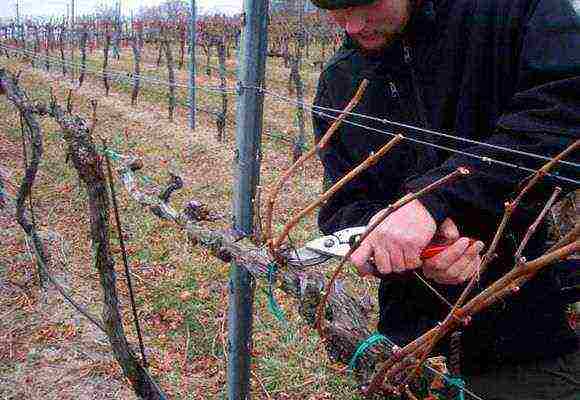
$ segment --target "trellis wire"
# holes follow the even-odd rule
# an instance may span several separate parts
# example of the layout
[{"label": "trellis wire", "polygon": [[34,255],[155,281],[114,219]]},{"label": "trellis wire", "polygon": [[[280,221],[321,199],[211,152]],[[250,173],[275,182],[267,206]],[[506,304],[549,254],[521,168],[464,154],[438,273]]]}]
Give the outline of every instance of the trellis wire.
[{"label": "trellis wire", "polygon": [[[520,155],[543,160],[550,160],[549,157],[523,151],[490,144],[409,125],[358,113],[351,112],[346,114],[384,123],[388,123],[451,139],[470,143]],[[512,163],[495,159],[490,157],[482,156],[453,148],[428,142],[413,138],[405,137],[405,140],[419,144],[478,159],[483,162],[494,163],[502,166],[534,173],[538,171]],[[267,95],[292,104],[298,104],[299,102],[263,88],[241,85],[235,88],[228,88],[224,91],[210,86],[196,86],[202,90],[217,93],[237,94],[241,88],[260,91]],[[316,110],[324,110],[339,113],[343,110],[309,105],[302,102],[302,106],[311,112],[335,121],[339,117]],[[395,137],[394,133],[350,121],[345,119],[344,123],[371,131]],[[561,176],[549,172],[546,176],[569,183],[580,185],[580,180]],[[170,86],[169,82],[143,76],[139,79],[162,86]],[[135,78],[128,76],[126,72],[106,72],[117,76],[122,80],[134,82]],[[19,51],[12,48],[0,45],[2,49],[18,53],[30,53],[37,59],[45,58],[29,51]],[[558,163],[580,169],[580,164],[563,160]],[[86,68],[91,74],[103,76],[102,72]],[[176,83],[177,87],[188,88],[187,84]],[[220,113],[204,110],[200,110],[216,116]],[[61,59],[53,59],[55,63],[62,63]],[[68,66],[73,64],[67,61]]]},{"label": "trellis wire", "polygon": [[[217,87],[205,86],[197,86],[198,89],[217,94],[221,93],[232,94],[237,94],[239,89],[232,87],[225,91],[221,90]],[[137,75],[129,75],[125,72],[117,72],[114,80],[117,82],[121,81],[129,83],[137,81]],[[22,54],[24,53],[29,54],[36,59],[43,59],[44,57],[29,51],[24,52],[0,45],[0,47],[9,51]],[[169,82],[143,77],[138,78],[144,81],[147,81],[159,86],[170,86]],[[103,77],[106,75],[111,75],[111,72],[103,73],[102,71],[89,68],[85,68],[86,71],[97,77]],[[216,111],[208,110],[196,105],[196,110],[217,117],[222,117],[222,114]],[[56,58],[52,58],[55,64],[71,66],[72,62],[68,61],[62,62],[62,60]],[[178,104],[189,108],[191,103],[178,100]],[[225,120],[231,124],[235,125],[235,121],[233,119],[226,117]],[[274,132],[270,129],[269,134],[276,139]],[[80,63],[72,66],[81,67]]]},{"label": "trellis wire", "polygon": [[[390,120],[384,118],[380,118],[369,115],[352,112],[346,112],[347,115],[363,118],[387,124],[391,124],[397,126],[451,139],[465,142],[470,144],[487,147],[498,150],[538,159],[545,161],[549,161],[553,158],[519,150],[491,144],[449,134]],[[277,97],[288,103],[294,103],[298,105],[299,102],[295,100],[261,88],[253,88],[257,90],[261,90],[266,94],[273,97]],[[341,110],[318,106],[309,106],[304,103],[300,105],[307,107],[312,111],[319,110],[329,111],[339,113],[339,114],[344,112]],[[558,163],[565,165],[574,166],[572,167],[580,168],[580,163],[576,163],[568,161],[562,160]],[[394,136],[396,134],[390,134]],[[421,144],[427,144],[427,142]]]},{"label": "trellis wire", "polygon": [[[103,75],[114,76],[119,76],[121,79],[134,81],[138,78],[145,81],[163,86],[170,86],[170,83],[150,76],[142,75],[138,75],[125,71],[120,71],[108,69],[106,73],[104,73],[99,70],[77,63],[69,61],[64,61],[59,58],[40,55],[29,50],[17,49],[8,46],[0,45],[0,48],[13,53],[25,55],[41,61],[47,59],[56,64],[83,69],[94,75],[105,76]],[[194,87],[203,91],[221,93],[223,92],[219,86],[201,85],[197,85]],[[186,82],[176,81],[175,87],[186,88],[190,88]],[[236,93],[236,87],[227,92]]]}]

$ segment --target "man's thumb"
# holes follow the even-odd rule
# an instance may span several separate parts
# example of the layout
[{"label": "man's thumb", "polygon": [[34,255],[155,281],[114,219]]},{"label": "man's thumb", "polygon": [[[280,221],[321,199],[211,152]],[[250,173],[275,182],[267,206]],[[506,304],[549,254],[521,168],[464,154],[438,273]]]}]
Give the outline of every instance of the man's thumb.
[{"label": "man's thumb", "polygon": [[444,240],[452,242],[456,241],[460,236],[459,231],[456,225],[450,218],[446,218],[440,226],[439,229],[438,235],[442,237]]}]

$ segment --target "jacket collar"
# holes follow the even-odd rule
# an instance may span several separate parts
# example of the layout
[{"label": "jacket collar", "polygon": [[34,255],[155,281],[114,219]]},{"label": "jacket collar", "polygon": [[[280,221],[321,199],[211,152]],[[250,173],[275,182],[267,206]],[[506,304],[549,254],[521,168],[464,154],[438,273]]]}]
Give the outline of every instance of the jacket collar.
[{"label": "jacket collar", "polygon": [[415,9],[404,34],[413,40],[422,41],[433,40],[433,35],[436,31],[437,19],[439,10],[448,0],[415,0]]}]

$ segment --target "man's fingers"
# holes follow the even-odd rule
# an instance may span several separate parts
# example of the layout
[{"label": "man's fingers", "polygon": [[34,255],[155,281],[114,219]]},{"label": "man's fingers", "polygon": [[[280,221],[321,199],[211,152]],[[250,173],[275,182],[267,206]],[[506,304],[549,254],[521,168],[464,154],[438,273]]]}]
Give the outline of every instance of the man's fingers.
[{"label": "man's fingers", "polygon": [[456,225],[450,218],[446,218],[443,222],[439,228],[438,232],[439,236],[442,236],[446,241],[454,242],[459,239],[460,235],[459,231]]},{"label": "man's fingers", "polygon": [[405,264],[405,260],[402,248],[396,245],[391,245],[387,248],[390,259],[391,265],[393,271],[399,273],[406,271]]},{"label": "man's fingers", "polygon": [[458,260],[450,266],[447,270],[448,275],[454,278],[458,278],[460,276],[473,265],[475,260],[478,256],[479,252],[479,242],[477,242],[468,247]]},{"label": "man's fingers", "polygon": [[[424,248],[432,240],[437,228],[436,223],[428,211],[418,200],[414,200],[391,214],[381,221],[350,258],[363,275],[367,270],[364,265],[372,255],[378,270],[382,274],[387,274],[394,271],[401,272],[416,266],[420,263],[416,260],[420,249]],[[386,209],[380,211],[371,218],[369,225],[375,225],[384,214]]]},{"label": "man's fingers", "polygon": [[383,275],[389,274],[394,271],[394,267],[391,256],[390,252],[386,251],[386,249],[382,247],[375,249],[374,254],[374,262],[379,273]]},{"label": "man's fingers", "polygon": [[461,238],[451,245],[445,250],[439,254],[429,259],[425,260],[424,265],[429,268],[438,269],[447,269],[461,258],[469,246],[470,242],[469,238]]},{"label": "man's fingers", "polygon": [[439,283],[446,284],[460,284],[466,281],[474,274],[481,264],[481,258],[480,254],[483,249],[483,243],[477,242],[467,248],[464,254],[454,263],[446,269],[433,269],[429,275],[434,280]]},{"label": "man's fingers", "polygon": [[403,251],[405,266],[407,270],[412,269],[416,269],[421,267],[423,263],[420,257],[420,253],[419,249],[404,248]]},{"label": "man's fingers", "polygon": [[364,276],[370,274],[370,271],[368,271],[368,267],[366,264],[370,259],[373,252],[372,248],[370,245],[363,242],[353,253],[350,257],[351,262],[353,262],[357,268],[361,276]]},{"label": "man's fingers", "polygon": [[478,255],[474,260],[470,266],[470,268],[465,269],[459,278],[460,282],[461,283],[465,282],[471,279],[474,274],[478,271],[482,261],[481,256]]},{"label": "man's fingers", "polygon": [[459,277],[460,281],[464,282],[468,280],[478,271],[482,261],[481,253],[484,248],[484,244],[481,242],[475,242],[468,250],[469,254],[472,255],[470,265],[466,268],[460,272]]}]

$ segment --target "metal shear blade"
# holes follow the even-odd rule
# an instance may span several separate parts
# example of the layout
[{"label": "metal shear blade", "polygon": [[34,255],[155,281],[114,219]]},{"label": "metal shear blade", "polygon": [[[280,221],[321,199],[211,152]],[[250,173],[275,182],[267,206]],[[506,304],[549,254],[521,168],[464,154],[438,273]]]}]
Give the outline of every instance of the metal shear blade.
[{"label": "metal shear blade", "polygon": [[290,251],[288,255],[288,262],[293,265],[302,266],[311,266],[320,264],[332,258],[337,258],[344,257],[350,251],[353,238],[362,235],[366,230],[366,226],[362,226],[345,229],[337,232],[333,234],[320,237],[306,243],[305,246],[297,250]]}]

